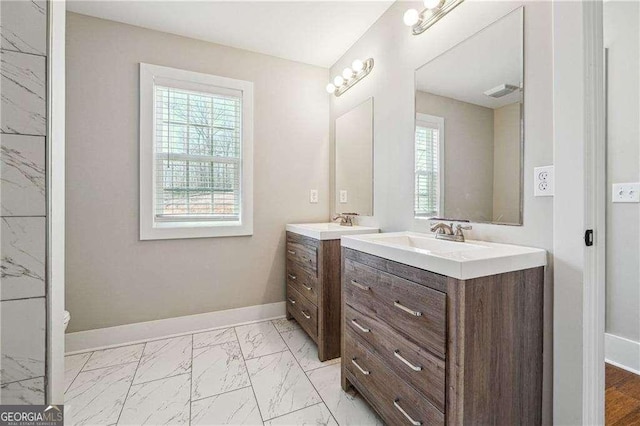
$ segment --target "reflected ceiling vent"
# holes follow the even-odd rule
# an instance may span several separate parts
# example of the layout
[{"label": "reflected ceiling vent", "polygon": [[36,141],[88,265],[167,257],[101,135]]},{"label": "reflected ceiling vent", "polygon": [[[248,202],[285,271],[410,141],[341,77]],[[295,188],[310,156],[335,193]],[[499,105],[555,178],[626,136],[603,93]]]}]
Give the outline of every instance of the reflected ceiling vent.
[{"label": "reflected ceiling vent", "polygon": [[508,84],[503,84],[498,86],[497,86],[484,92],[485,95],[494,98],[500,98],[513,92],[519,89],[519,87],[514,85]]}]

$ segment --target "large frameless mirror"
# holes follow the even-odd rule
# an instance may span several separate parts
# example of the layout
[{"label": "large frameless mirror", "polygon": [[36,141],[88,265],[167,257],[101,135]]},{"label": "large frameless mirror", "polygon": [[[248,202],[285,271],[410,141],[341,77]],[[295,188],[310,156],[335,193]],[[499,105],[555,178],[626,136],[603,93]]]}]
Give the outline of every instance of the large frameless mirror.
[{"label": "large frameless mirror", "polygon": [[335,126],[335,138],[336,152],[335,165],[336,169],[335,180],[335,197],[336,213],[356,213],[360,215],[373,216],[373,98],[370,98],[336,119]]},{"label": "large frameless mirror", "polygon": [[523,118],[523,27],[524,9],[519,8],[417,69],[415,73],[415,193],[414,212],[416,218],[434,218],[514,225],[522,225],[524,123]]}]

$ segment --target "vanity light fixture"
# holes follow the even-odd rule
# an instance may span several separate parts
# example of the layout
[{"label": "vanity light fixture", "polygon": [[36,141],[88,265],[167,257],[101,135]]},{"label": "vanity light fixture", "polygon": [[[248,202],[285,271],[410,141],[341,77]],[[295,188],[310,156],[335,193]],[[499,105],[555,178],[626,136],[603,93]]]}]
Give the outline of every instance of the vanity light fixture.
[{"label": "vanity light fixture", "polygon": [[418,35],[422,33],[438,21],[457,6],[465,0],[424,0],[424,9],[420,12],[415,9],[410,9],[406,11],[403,18],[405,25],[412,27],[412,31],[413,35]]},{"label": "vanity light fixture", "polygon": [[327,92],[336,96],[340,96],[363,78],[370,73],[374,65],[374,61],[371,57],[363,61],[358,59],[354,60],[351,66],[344,69],[341,74],[335,77],[332,83],[327,84],[326,89]]}]

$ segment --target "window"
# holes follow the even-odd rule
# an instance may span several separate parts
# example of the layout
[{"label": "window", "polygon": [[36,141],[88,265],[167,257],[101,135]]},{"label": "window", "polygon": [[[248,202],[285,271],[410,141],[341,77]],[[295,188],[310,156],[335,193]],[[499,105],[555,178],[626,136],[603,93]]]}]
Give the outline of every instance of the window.
[{"label": "window", "polygon": [[444,118],[418,113],[416,117],[415,138],[415,190],[414,213],[416,218],[426,218],[442,215],[443,207],[443,162]]},{"label": "window", "polygon": [[140,236],[141,240],[252,235],[252,130],[253,84],[249,82],[147,64],[140,64]]}]

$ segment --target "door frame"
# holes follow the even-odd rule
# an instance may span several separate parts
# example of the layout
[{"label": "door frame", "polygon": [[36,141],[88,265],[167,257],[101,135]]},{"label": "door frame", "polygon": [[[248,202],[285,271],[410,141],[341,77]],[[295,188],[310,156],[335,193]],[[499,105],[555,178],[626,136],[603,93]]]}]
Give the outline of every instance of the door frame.
[{"label": "door frame", "polygon": [[[554,282],[554,401],[553,414],[554,424],[573,424],[596,425],[604,424],[604,314],[605,172],[605,122],[603,19],[603,0],[573,2],[561,0],[554,0],[552,5],[553,21],[553,64],[555,194],[553,216]],[[588,229],[594,230],[594,245],[586,246],[583,237]]]},{"label": "door frame", "polygon": [[49,0],[48,5],[47,100],[48,117],[46,165],[47,179],[47,265],[47,317],[46,340],[46,403],[52,405],[64,404],[64,327],[63,323],[65,291],[65,53],[66,7],[65,0]]},{"label": "door frame", "polygon": [[604,349],[605,327],[606,243],[606,82],[606,55],[603,42],[603,1],[590,1],[584,3],[585,75],[585,227],[594,230],[594,246],[586,248],[584,273],[583,368],[583,425],[605,424],[605,356]]}]

